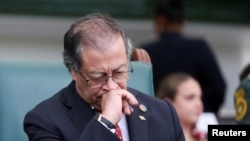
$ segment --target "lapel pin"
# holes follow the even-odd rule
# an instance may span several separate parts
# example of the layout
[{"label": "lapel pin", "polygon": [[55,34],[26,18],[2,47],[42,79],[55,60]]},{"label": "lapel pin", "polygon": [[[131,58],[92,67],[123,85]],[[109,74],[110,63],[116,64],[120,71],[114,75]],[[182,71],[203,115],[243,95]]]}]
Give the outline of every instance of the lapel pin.
[{"label": "lapel pin", "polygon": [[141,105],[140,103],[139,108],[142,112],[146,112],[147,110],[147,109],[142,103]]},{"label": "lapel pin", "polygon": [[146,120],[144,116],[139,115],[140,120]]}]

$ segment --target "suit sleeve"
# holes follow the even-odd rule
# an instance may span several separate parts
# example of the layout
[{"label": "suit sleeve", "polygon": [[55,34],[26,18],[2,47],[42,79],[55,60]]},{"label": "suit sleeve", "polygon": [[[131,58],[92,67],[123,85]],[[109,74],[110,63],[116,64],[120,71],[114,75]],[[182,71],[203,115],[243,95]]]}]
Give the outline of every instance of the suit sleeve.
[{"label": "suit sleeve", "polygon": [[[24,125],[24,130],[27,134],[29,138],[29,141],[60,141],[64,140],[79,141],[100,141],[100,139],[104,139],[110,141],[120,141],[118,137],[109,130],[94,118],[89,121],[89,122],[81,133],[79,135],[79,130],[71,131],[66,132],[68,133],[61,133],[59,128],[58,128],[53,124],[44,116],[40,113],[36,111],[31,111],[25,116]],[[68,134],[74,134],[72,133],[76,133],[80,136],[74,139],[68,139],[66,138],[72,135],[65,135]],[[65,128],[67,128],[66,125]]]},{"label": "suit sleeve", "polygon": [[81,135],[81,137],[76,141],[100,141],[100,139],[104,139],[110,141],[120,141],[120,139],[113,133],[104,126],[99,122],[95,119],[92,119],[89,123],[85,128]]}]

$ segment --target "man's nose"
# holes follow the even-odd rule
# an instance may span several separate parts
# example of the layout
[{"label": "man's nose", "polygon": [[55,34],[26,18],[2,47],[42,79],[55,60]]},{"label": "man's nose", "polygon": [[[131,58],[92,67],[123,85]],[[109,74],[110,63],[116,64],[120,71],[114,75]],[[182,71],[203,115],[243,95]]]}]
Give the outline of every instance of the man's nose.
[{"label": "man's nose", "polygon": [[117,82],[116,83],[112,76],[107,76],[107,78],[106,82],[103,87],[107,89],[107,90],[111,90],[116,89],[118,85]]}]

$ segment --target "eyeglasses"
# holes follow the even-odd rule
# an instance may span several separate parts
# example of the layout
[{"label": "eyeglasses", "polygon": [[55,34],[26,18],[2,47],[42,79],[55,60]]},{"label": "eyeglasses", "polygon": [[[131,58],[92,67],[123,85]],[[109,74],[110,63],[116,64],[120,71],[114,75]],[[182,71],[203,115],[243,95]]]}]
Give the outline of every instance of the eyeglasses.
[{"label": "eyeglasses", "polygon": [[117,83],[120,83],[126,81],[128,78],[128,73],[133,73],[133,68],[131,63],[130,61],[130,65],[129,70],[125,71],[117,71],[115,72],[111,75],[104,75],[100,77],[96,78],[90,78],[88,79],[81,74],[83,73],[79,73],[80,75],[83,79],[87,83],[89,87],[93,88],[97,88],[101,87],[108,81],[109,77],[112,77],[112,80]]}]

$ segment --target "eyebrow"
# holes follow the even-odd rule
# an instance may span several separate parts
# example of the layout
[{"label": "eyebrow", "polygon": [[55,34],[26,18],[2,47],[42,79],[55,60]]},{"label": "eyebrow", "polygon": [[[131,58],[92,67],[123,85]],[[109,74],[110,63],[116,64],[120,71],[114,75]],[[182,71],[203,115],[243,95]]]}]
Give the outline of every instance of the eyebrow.
[{"label": "eyebrow", "polygon": [[[87,73],[88,75],[95,74],[107,74],[107,72],[103,72],[94,70],[95,71],[91,71]],[[111,72],[116,71],[126,66],[126,64],[122,64],[116,68],[112,70],[113,71]]]}]

